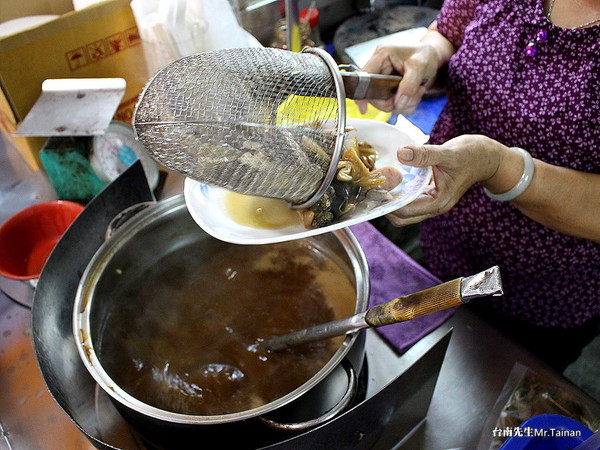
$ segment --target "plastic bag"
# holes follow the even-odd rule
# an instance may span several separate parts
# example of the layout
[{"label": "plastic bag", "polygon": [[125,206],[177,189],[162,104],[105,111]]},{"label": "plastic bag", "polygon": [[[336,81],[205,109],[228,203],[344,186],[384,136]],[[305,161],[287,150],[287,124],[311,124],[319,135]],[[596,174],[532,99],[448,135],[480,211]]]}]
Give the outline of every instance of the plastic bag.
[{"label": "plastic bag", "polygon": [[584,394],[574,389],[566,382],[550,381],[523,364],[516,363],[512,370],[504,387],[486,421],[477,449],[482,450],[495,450],[500,448],[510,435],[511,431],[529,418],[543,414],[556,414],[571,418],[589,429],[594,430],[600,428],[600,407]]},{"label": "plastic bag", "polygon": [[142,42],[147,63],[150,73],[154,73],[167,64],[184,56],[196,53],[227,48],[262,46],[254,37],[240,26],[228,0],[132,0],[131,5],[136,21]]}]

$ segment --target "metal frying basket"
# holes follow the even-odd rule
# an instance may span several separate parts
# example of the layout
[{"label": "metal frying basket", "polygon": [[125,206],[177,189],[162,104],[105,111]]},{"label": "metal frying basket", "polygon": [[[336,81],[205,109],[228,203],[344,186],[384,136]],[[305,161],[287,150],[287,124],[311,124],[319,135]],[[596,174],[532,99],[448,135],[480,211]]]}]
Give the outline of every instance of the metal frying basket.
[{"label": "metal frying basket", "polygon": [[134,116],[134,127],[139,139],[157,162],[187,177],[244,194],[284,199],[297,208],[308,208],[321,197],[334,177],[342,149],[345,125],[345,90],[337,65],[328,53],[320,49],[306,48],[300,53],[272,48],[234,48],[214,51],[187,56],[164,67],[148,83],[141,95]]}]

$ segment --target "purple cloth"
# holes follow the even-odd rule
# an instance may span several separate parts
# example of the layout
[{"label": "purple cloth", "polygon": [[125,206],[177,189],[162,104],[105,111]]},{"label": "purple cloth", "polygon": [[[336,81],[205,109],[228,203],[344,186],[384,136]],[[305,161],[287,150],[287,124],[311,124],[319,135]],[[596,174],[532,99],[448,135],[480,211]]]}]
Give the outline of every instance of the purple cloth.
[{"label": "purple cloth", "polygon": [[[554,165],[600,175],[599,77],[600,25],[579,29],[562,28],[549,22],[544,11],[544,0],[446,0],[438,17],[438,30],[458,48],[448,65],[447,103],[431,133],[431,143],[441,144],[456,136],[466,134],[484,134],[506,145],[525,148],[535,158]],[[600,244],[554,231],[528,218],[509,202],[497,202],[486,197],[480,185],[475,184],[451,211],[421,223],[420,234],[422,249],[429,270],[444,281],[499,265],[502,274],[505,296],[481,300],[496,316],[518,319],[537,326],[567,328],[580,325],[600,314]]]},{"label": "purple cloth", "polygon": [[[350,227],[350,229],[359,241],[367,259],[370,275],[370,293],[369,307],[387,302],[398,297],[423,290],[441,283],[441,281],[423,268],[377,230],[374,226],[367,222]],[[454,313],[455,307],[413,319],[408,321],[376,328],[376,331],[399,353],[403,353],[416,342],[447,320]]]}]

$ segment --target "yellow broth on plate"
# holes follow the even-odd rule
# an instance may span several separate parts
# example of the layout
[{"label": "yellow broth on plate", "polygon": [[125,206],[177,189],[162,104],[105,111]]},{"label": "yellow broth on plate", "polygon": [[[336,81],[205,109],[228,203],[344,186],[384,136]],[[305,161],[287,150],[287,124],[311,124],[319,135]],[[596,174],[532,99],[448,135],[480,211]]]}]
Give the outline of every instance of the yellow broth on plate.
[{"label": "yellow broth on plate", "polygon": [[238,224],[254,228],[265,229],[278,229],[290,226],[303,226],[302,217],[299,211],[290,208],[289,204],[283,200],[238,194],[232,191],[227,191],[224,195],[224,205],[228,215]]}]

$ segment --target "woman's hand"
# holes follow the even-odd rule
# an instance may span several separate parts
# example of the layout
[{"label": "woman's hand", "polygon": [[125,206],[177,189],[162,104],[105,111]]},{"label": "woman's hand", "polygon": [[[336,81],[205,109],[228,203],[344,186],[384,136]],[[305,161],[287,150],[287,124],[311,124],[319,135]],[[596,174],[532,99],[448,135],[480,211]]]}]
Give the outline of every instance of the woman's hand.
[{"label": "woman's hand", "polygon": [[[449,211],[472,185],[478,182],[495,194],[507,192],[516,185],[524,171],[524,160],[519,152],[485,136],[477,135],[461,135],[440,145],[404,146],[397,151],[398,159],[404,164],[416,167],[433,166],[433,184],[427,192],[411,203],[387,215],[392,225],[401,226],[411,224]],[[544,226],[568,235],[600,242],[600,175],[552,165],[534,158],[534,174],[528,189],[510,202],[525,215]]]},{"label": "woman's hand", "polygon": [[[370,101],[378,110],[400,114],[411,114],[415,110],[422,98],[427,88],[435,82],[438,66],[437,51],[429,44],[423,42],[410,46],[379,45],[373,55],[363,68],[364,72],[388,75],[400,73],[403,77],[395,95],[386,100],[372,100]],[[368,100],[357,100],[357,105],[362,113],[366,112]]]},{"label": "woman's hand", "polygon": [[[375,107],[383,111],[401,114],[412,114],[421,100],[427,88],[434,85],[439,69],[446,65],[455,50],[454,46],[442,35],[437,30],[437,22],[433,22],[429,27],[427,32],[420,42],[410,46],[386,45],[381,45],[377,47],[373,55],[361,70],[370,73],[387,75],[398,74],[403,76],[395,95],[384,101],[378,100],[370,101]],[[361,112],[365,114],[369,100],[360,100],[356,102]]]},{"label": "woman's hand", "polygon": [[[401,226],[422,221],[427,218],[442,214],[450,210],[473,184],[492,179],[497,172],[505,152],[510,152],[509,148],[494,140],[480,135],[463,135],[452,139],[441,145],[404,146],[397,151],[398,159],[404,164],[416,167],[432,166],[433,172],[433,184],[426,193],[411,203],[391,213],[387,216],[391,223],[397,226]],[[513,177],[508,177],[508,190]],[[516,173],[514,179],[518,180],[520,174]],[[503,183],[500,187],[501,190],[507,184]]]}]

